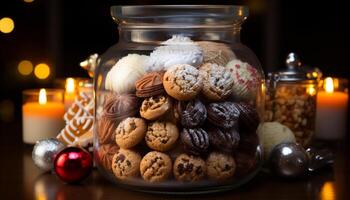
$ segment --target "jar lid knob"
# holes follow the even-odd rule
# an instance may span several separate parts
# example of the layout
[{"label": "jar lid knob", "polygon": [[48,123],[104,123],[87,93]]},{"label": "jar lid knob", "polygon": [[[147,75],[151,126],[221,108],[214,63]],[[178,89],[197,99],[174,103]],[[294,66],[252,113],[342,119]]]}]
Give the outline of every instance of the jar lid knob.
[{"label": "jar lid knob", "polygon": [[301,66],[301,62],[298,55],[296,53],[292,52],[290,53],[289,53],[286,59],[286,66],[290,69],[294,69]]}]

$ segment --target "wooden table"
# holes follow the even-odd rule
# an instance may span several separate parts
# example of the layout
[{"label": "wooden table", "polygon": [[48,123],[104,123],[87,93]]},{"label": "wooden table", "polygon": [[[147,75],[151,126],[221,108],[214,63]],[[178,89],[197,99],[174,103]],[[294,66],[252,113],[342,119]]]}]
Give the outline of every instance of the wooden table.
[{"label": "wooden table", "polygon": [[49,173],[44,174],[38,169],[34,165],[31,158],[31,153],[32,147],[23,145],[21,141],[21,126],[14,124],[9,124],[5,125],[0,125],[0,198],[5,200],[36,199],[40,200],[55,199],[63,200],[68,199],[94,200],[101,199],[105,200],[112,199],[128,200],[169,199],[246,199],[250,200],[267,199],[277,199],[281,200],[298,199],[320,199],[324,200],[343,199],[350,199],[349,191],[349,173],[345,173],[349,170],[349,156],[345,156],[345,150],[338,150],[336,162],[334,166],[325,168],[310,176],[303,179],[293,180],[284,180],[277,178],[265,173],[261,173],[250,182],[242,187],[236,190],[208,195],[182,196],[158,195],[141,193],[124,189],[111,184],[100,176],[96,169],[86,181],[79,185],[70,185],[62,183],[58,178]]}]

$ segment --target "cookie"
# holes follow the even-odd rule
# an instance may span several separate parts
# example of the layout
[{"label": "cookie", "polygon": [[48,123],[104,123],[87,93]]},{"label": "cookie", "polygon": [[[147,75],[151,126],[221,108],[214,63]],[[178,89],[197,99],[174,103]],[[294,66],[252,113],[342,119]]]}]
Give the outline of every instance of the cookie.
[{"label": "cookie", "polygon": [[257,161],[254,153],[253,155],[243,152],[237,152],[236,154],[235,152],[236,169],[235,176],[240,177],[244,177],[256,169],[257,165]]},{"label": "cookie", "polygon": [[140,110],[140,115],[144,118],[148,120],[154,120],[160,117],[166,113],[172,106],[172,102],[170,98],[168,96],[164,95],[158,95],[158,96],[146,98],[142,103]]},{"label": "cookie", "polygon": [[206,161],[207,170],[207,174],[210,179],[218,181],[222,181],[226,180],[230,178],[234,175],[236,169],[236,165],[235,161],[232,156],[229,155],[216,152],[212,152],[208,157]]},{"label": "cookie", "polygon": [[184,149],[189,153],[193,155],[201,155],[207,153],[209,146],[209,137],[207,132],[201,128],[196,128],[192,129],[188,128],[184,128],[181,133],[181,140],[184,146]]},{"label": "cookie", "polygon": [[210,145],[216,149],[222,152],[231,153],[237,148],[239,144],[240,136],[236,129],[235,128],[227,129],[222,129],[215,127],[211,127],[207,129],[207,130],[209,137]]},{"label": "cookie", "polygon": [[193,128],[199,126],[203,124],[207,117],[207,112],[205,107],[203,103],[198,99],[193,99],[195,100],[187,101],[179,101],[177,104],[177,109],[181,123],[182,126],[189,128]]},{"label": "cookie", "polygon": [[104,144],[107,143],[115,143],[115,131],[119,123],[124,119],[128,117],[133,117],[138,113],[139,107],[139,102],[138,98],[134,95],[123,95],[109,94],[105,99],[103,106],[103,110],[100,118],[97,123],[98,129],[98,136],[99,142]]},{"label": "cookie", "polygon": [[147,126],[145,121],[141,118],[139,118],[129,117],[122,121],[118,126],[116,130],[116,134],[115,139],[116,137],[116,143],[122,148],[130,148],[135,146],[142,141],[144,137],[147,130]]},{"label": "cookie", "polygon": [[118,152],[119,148],[116,144],[103,144],[105,145],[100,145],[98,149],[98,153],[97,154],[100,165],[104,167],[106,170],[111,171],[112,171],[112,160],[114,155]]},{"label": "cookie", "polygon": [[163,77],[164,73],[160,72],[151,72],[153,73],[148,73],[143,76],[138,80],[137,80],[135,84],[136,90],[136,96],[144,98],[158,95],[163,94],[165,91],[163,85]]},{"label": "cookie", "polygon": [[215,64],[209,63],[205,63],[200,67],[200,71],[201,75],[203,78],[203,87],[201,92],[208,100],[213,101],[221,101],[225,99],[230,96],[233,90],[234,81],[233,77],[228,69],[222,66]]},{"label": "cookie", "polygon": [[193,182],[198,181],[204,178],[206,174],[206,162],[199,157],[196,157],[191,155],[183,154],[181,154],[181,155],[177,157],[174,163],[173,170],[174,177],[179,181],[189,182]]},{"label": "cookie", "polygon": [[200,75],[199,70],[192,66],[187,64],[179,64],[173,66],[168,69],[164,75],[163,80],[163,84],[166,91],[169,95],[178,100],[184,101],[193,99],[200,91],[202,87],[202,78]]},{"label": "cookie", "polygon": [[237,59],[234,59],[227,63],[226,67],[231,73],[234,79],[233,93],[232,94],[234,98],[238,101],[249,101],[254,100],[256,96],[258,93],[259,88],[261,84],[261,78],[260,74],[257,69],[256,69],[249,64],[245,62],[243,62]]},{"label": "cookie", "polygon": [[92,116],[87,116],[85,117],[73,118],[61,131],[56,138],[65,144],[67,145],[71,145],[80,137],[87,133],[92,131],[94,121]]},{"label": "cookie", "polygon": [[169,122],[154,122],[150,124],[149,123],[147,130],[145,138],[146,143],[151,149],[159,151],[166,151],[172,148],[175,144],[179,136],[179,133],[177,127],[173,124]]},{"label": "cookie", "polygon": [[119,149],[118,153],[117,153],[113,156],[112,163],[112,170],[116,178],[122,180],[134,178],[138,176],[139,174],[139,169],[141,160],[141,156],[138,153],[131,150],[123,149]]},{"label": "cookie", "polygon": [[237,124],[240,112],[239,111],[234,105],[234,103],[230,102],[221,102],[217,103],[211,103],[206,107],[207,109],[207,115],[208,121],[215,125],[226,129],[231,128],[238,125]]},{"label": "cookie", "polygon": [[229,46],[223,43],[219,43],[210,41],[200,41],[195,43],[201,47],[203,51],[203,62],[213,63],[224,66],[231,60],[236,58],[236,56]]},{"label": "cookie", "polygon": [[105,89],[113,91],[119,94],[126,94],[135,91],[135,82],[141,77],[145,74],[147,64],[149,57],[144,55],[132,54],[128,54],[128,55],[118,60],[118,61],[107,74],[105,82]]},{"label": "cookie", "polygon": [[239,128],[243,131],[249,133],[255,133],[260,122],[260,119],[256,109],[255,106],[252,105],[247,103],[242,102],[240,103],[235,104],[237,108],[240,112],[239,119]]},{"label": "cookie", "polygon": [[169,156],[166,154],[160,152],[154,151],[148,153],[142,158],[140,166],[140,172],[143,179],[149,182],[160,182],[164,181],[171,175],[172,169],[172,162]]}]

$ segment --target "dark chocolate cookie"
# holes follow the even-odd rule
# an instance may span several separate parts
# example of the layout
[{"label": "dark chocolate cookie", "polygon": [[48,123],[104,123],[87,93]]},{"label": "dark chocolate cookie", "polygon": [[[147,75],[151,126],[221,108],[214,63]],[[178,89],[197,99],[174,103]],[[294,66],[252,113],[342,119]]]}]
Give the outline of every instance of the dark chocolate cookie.
[{"label": "dark chocolate cookie", "polygon": [[187,128],[184,128],[181,134],[181,139],[184,145],[184,149],[191,154],[195,155],[199,155],[207,153],[209,146],[209,138],[208,133],[204,130],[200,128],[191,129]]},{"label": "dark chocolate cookie", "polygon": [[209,127],[207,131],[209,136],[210,144],[210,145],[218,150],[223,152],[230,153],[234,151],[238,146],[240,138],[240,136],[236,129],[234,128],[229,129],[225,130],[226,129],[220,129],[216,127]]},{"label": "dark chocolate cookie", "polygon": [[244,131],[248,133],[255,133],[258,126],[260,122],[259,116],[256,109],[253,105],[246,103],[242,103],[236,103],[235,105],[240,112],[239,119],[239,128]]},{"label": "dark chocolate cookie", "polygon": [[210,122],[215,125],[226,129],[236,126],[238,121],[240,112],[235,104],[236,103],[228,102],[222,102],[218,103],[210,103],[207,107],[207,113],[209,122]]},{"label": "dark chocolate cookie", "polygon": [[193,99],[195,100],[187,101],[179,101],[177,105],[178,112],[180,116],[182,126],[189,128],[193,128],[199,126],[203,124],[207,117],[207,112],[205,107],[203,103],[202,103],[197,99]]}]

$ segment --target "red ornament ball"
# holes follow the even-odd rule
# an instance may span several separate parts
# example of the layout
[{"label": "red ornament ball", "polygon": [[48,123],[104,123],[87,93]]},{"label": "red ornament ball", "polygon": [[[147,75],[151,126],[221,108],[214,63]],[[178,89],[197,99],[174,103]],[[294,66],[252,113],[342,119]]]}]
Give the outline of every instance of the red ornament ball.
[{"label": "red ornament ball", "polygon": [[91,173],[93,164],[92,159],[90,153],[81,148],[75,147],[68,147],[57,154],[54,161],[54,168],[55,172],[60,179],[65,182],[70,183],[76,183],[82,180],[88,176]]}]

